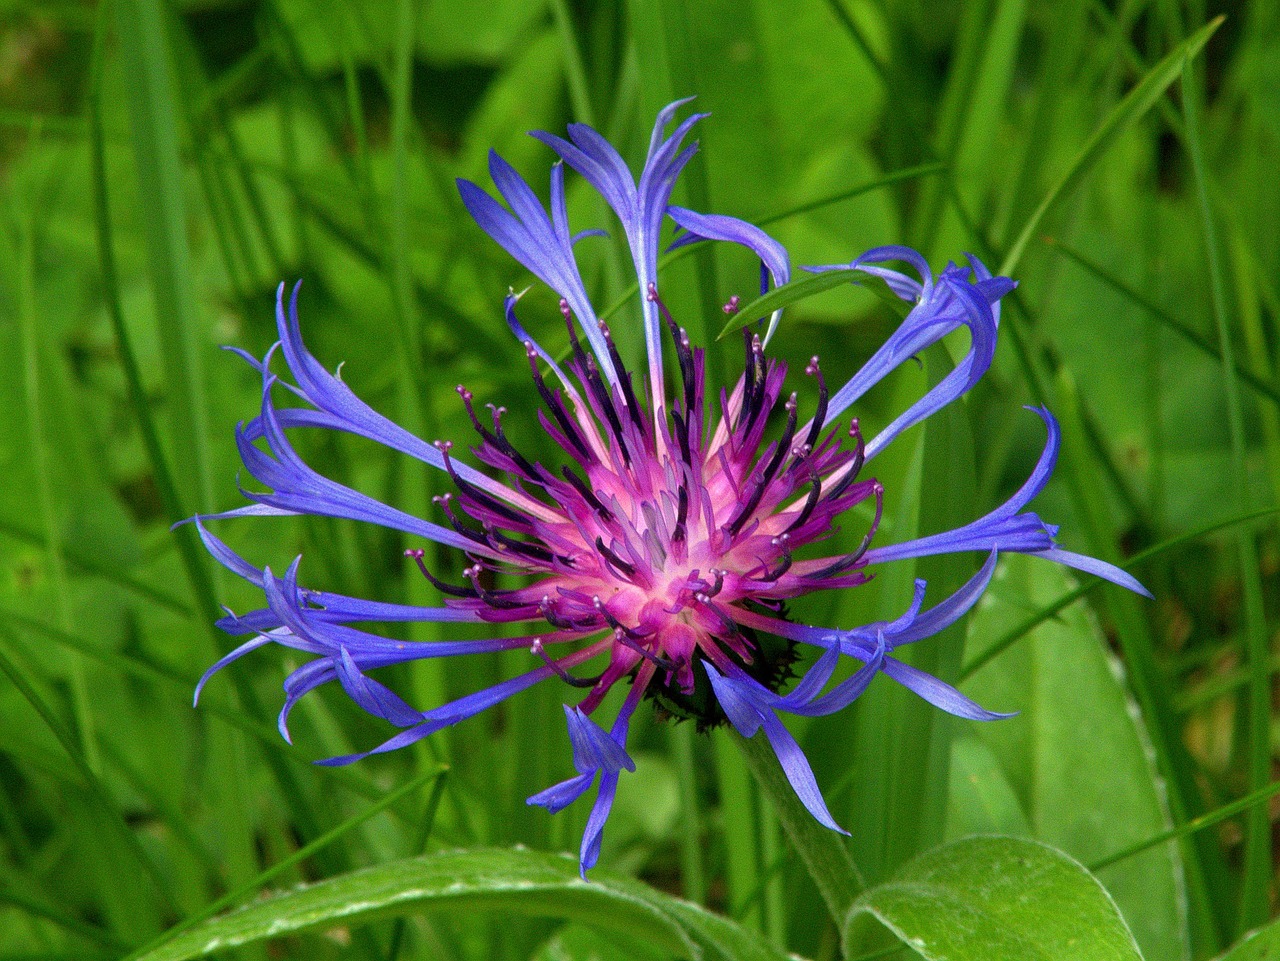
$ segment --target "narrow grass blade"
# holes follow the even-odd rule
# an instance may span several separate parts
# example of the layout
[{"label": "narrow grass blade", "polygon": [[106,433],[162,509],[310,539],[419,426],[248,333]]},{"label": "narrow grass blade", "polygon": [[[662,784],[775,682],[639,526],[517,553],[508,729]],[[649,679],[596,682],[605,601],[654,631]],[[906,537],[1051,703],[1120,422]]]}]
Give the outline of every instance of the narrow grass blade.
[{"label": "narrow grass blade", "polygon": [[[123,588],[145,600],[178,614],[190,615],[194,612],[187,602],[120,570],[117,565],[85,550],[75,541],[64,541],[58,547],[61,556],[68,566],[82,572],[101,578],[111,584]],[[51,549],[46,536],[10,518],[0,518],[0,533],[32,545]]]},{"label": "narrow grass blade", "polygon": [[[1203,91],[1190,64],[1184,64],[1182,72],[1182,97],[1186,126],[1186,140],[1194,177],[1209,274],[1211,298],[1221,352],[1231,451],[1232,484],[1240,508],[1248,507],[1248,476],[1245,463],[1247,445],[1242,404],[1237,383],[1233,336],[1228,317],[1227,297],[1214,213],[1210,201],[1199,114]],[[1246,650],[1251,675],[1246,708],[1249,782],[1256,791],[1269,782],[1271,770],[1271,714],[1270,649],[1263,604],[1261,574],[1253,539],[1245,529],[1235,531],[1244,599]],[[1270,913],[1268,891],[1272,875],[1270,813],[1262,806],[1251,809],[1246,832],[1240,913],[1237,924],[1238,935],[1264,922]]]},{"label": "narrow grass blade", "polygon": [[[1221,351],[1206,337],[1107,270],[1102,266],[1068,245],[1053,238],[1044,238],[1045,245],[1060,252],[1089,273],[1139,306],[1165,327],[1178,335],[1207,356],[1222,364],[1223,360]],[[1236,363],[1234,367],[1235,375],[1255,391],[1280,405],[1280,387],[1257,376]]]},{"label": "narrow grass blade", "polygon": [[266,870],[250,881],[213,902],[199,912],[171,928],[155,942],[129,955],[129,961],[145,955],[150,956],[188,931],[227,908],[249,898],[281,874],[327,847],[352,830],[405,797],[419,790],[431,781],[444,777],[449,768],[439,765],[386,795],[381,799]]},{"label": "narrow grass blade", "polygon": [[[27,426],[36,483],[35,495],[42,524],[54,594],[53,604],[58,622],[65,631],[71,627],[66,567],[62,546],[61,525],[50,471],[51,451],[44,420],[45,412],[41,387],[41,357],[38,312],[35,301],[35,210],[20,213],[17,291],[18,312],[21,335]],[[94,716],[90,702],[83,662],[78,656],[70,664],[70,684],[79,746],[88,767],[99,774],[101,767]]]},{"label": "narrow grass blade", "polygon": [[195,302],[187,230],[187,216],[168,48],[164,36],[163,16],[159,0],[115,0],[115,10],[140,196],[147,199],[142,209],[144,232],[150,259],[156,316],[173,414],[172,437],[174,449],[192,486],[186,501],[204,511],[213,502],[207,459],[206,399],[199,315]]},{"label": "narrow grass blade", "polygon": [[1047,214],[1064,198],[1069,195],[1117,137],[1145,114],[1178,78],[1186,62],[1200,51],[1224,20],[1220,15],[1168,53],[1112,111],[1086,143],[1062,177],[1049,191],[1027,221],[1005,257],[997,273],[1009,277],[1018,266],[1029,243]]},{"label": "narrow grass blade", "polygon": [[[1093,579],[1030,617],[992,643],[964,666],[959,674],[962,682],[1034,628],[1106,582],[1099,578]],[[1212,533],[1273,516],[1280,512],[1280,508],[1271,508],[1251,512],[1225,520],[1215,522],[1177,536],[1145,550],[1117,565],[1126,570],[1137,569],[1147,561],[1185,544],[1196,541]]]},{"label": "narrow grass blade", "polygon": [[1114,853],[1090,865],[1089,869],[1095,872],[1161,844],[1205,829],[1262,805],[1280,792],[1280,781],[1276,781],[1237,800],[1181,825]]},{"label": "narrow grass blade", "polygon": [[80,938],[104,948],[117,952],[128,951],[129,945],[119,939],[109,931],[86,923],[54,907],[32,897],[9,883],[0,885],[0,904],[7,904],[35,917],[40,917],[75,935]]},{"label": "narrow grass blade", "polygon": [[[107,787],[86,761],[72,732],[68,730],[51,707],[40,695],[5,651],[0,647],[0,673],[6,675],[24,699],[37,714],[65,751],[82,778],[86,789],[99,804],[113,826],[118,828],[120,836],[142,870],[153,883],[156,895],[169,911],[177,911],[165,874],[131,828],[123,812],[110,793]],[[0,629],[0,637],[8,646],[14,644],[14,637],[5,629]]]},{"label": "narrow grass blade", "polygon": [[676,766],[679,785],[681,856],[681,869],[684,898],[697,903],[704,903],[706,896],[706,870],[703,864],[703,820],[700,809],[697,771],[694,756],[696,746],[692,724],[669,725],[670,742]]},{"label": "narrow grass blade", "polygon": [[[157,683],[175,699],[185,706],[191,705],[191,678],[165,665],[142,659],[123,651],[109,650],[84,638],[61,630],[5,608],[0,608],[0,619],[22,630],[30,631],[67,648],[99,661],[104,666],[130,678]],[[274,725],[256,720],[260,715],[237,707],[222,704],[208,696],[201,699],[200,710],[206,712],[259,742],[266,751],[309,771],[316,770],[311,762],[279,737],[279,733]],[[382,790],[349,768],[328,769],[324,777],[366,799],[382,796]]]},{"label": "narrow grass blade", "polygon": [[764,316],[791,304],[850,282],[856,276],[866,276],[851,268],[842,268],[811,275],[777,288],[743,306],[722,328],[717,336],[718,340],[739,329],[754,318]]}]

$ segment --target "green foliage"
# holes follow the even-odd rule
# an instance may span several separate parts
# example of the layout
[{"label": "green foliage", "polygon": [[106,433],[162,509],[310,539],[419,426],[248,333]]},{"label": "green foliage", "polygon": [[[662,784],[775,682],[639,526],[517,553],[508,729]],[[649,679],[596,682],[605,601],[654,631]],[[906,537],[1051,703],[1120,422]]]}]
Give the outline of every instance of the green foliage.
[{"label": "green foliage", "polygon": [[1004,837],[974,837],[936,848],[906,864],[891,880],[864,893],[853,906],[845,934],[846,943],[858,944],[858,929],[865,915],[875,917],[927,961],[1025,961],[1068,957],[1088,961],[1136,961],[1141,958],[1138,947],[1106,890],[1084,867],[1047,845],[1024,839]]},{"label": "green foliage", "polygon": [[190,930],[139,956],[137,961],[182,961],[235,947],[315,929],[350,928],[384,916],[421,911],[514,913],[574,920],[642,942],[665,955],[701,959],[707,947],[717,956],[752,961],[780,961],[784,956],[777,949],[755,939],[730,922],[632,880],[602,874],[587,882],[578,877],[576,859],[521,850],[501,851],[474,849],[392,862],[280,893]]},{"label": "green foliage", "polygon": [[[831,0],[801,2],[301,0],[34,0],[0,15],[0,360],[0,681],[0,957],[198,957],[215,939],[227,957],[490,959],[854,957],[1260,959],[1276,955],[1273,688],[1280,607],[1280,233],[1276,5],[1253,0],[1212,21],[1201,5]],[[465,217],[453,178],[484,180],[494,146],[544,194],[549,152],[523,133],[588,120],[638,161],[655,108],[690,93],[711,116],[676,202],[755,219],[788,245],[794,265],[846,263],[871,245],[910,243],[939,267],[968,250],[1016,274],[993,371],[963,404],[906,435],[871,465],[885,487],[885,541],[954,526],[987,512],[1022,481],[1043,440],[1024,403],[1046,403],[1065,425],[1056,479],[1035,505],[1069,548],[1133,565],[1157,600],[1137,601],[1038,561],[1004,558],[989,597],[968,621],[909,655],[1013,720],[979,726],[940,715],[881,677],[850,711],[793,726],[848,841],[806,819],[761,745],[656,726],[642,707],[632,735],[640,773],[624,776],[598,873],[586,884],[560,852],[576,848],[585,811],[548,816],[523,799],[572,772],[557,689],[549,685],[406,751],[335,770],[309,762],[377,744],[388,731],[326,690],[298,705],[289,745],[273,729],[289,656],[263,651],[217,676],[193,711],[193,683],[231,641],[211,627],[220,607],[256,607],[253,590],[213,566],[181,517],[239,505],[232,426],[256,412],[260,379],[219,344],[262,354],[274,338],[274,286],[302,278],[301,318],[314,353],[374,406],[430,439],[470,436],[455,384],[509,410],[503,426],[530,457],[548,455],[522,357],[502,321],[501,296],[531,281]],[[815,353],[833,386],[854,372],[898,322],[881,285],[840,272],[804,275],[758,298],[758,265],[742,251],[692,247],[663,259],[664,296],[725,380],[738,376],[741,346],[714,334],[787,307],[769,347],[796,371]],[[299,553],[308,584],[386,601],[430,598],[394,536],[310,517],[219,527],[232,547],[279,570]],[[578,246],[588,286],[628,360],[642,351],[629,258],[601,202],[569,176],[571,222],[613,232]],[[797,604],[793,618],[846,626],[898,615],[922,575],[932,603],[977,568],[978,557],[887,566],[866,586]],[[307,460],[342,482],[429,517],[439,481],[358,439],[297,432]],[[519,652],[379,676],[424,709],[527,668]],[[855,410],[868,437],[945,372],[964,348],[963,331],[875,389]],[[523,322],[553,354],[568,348],[556,300],[536,285],[521,303]],[[726,325],[718,307],[734,293],[745,308]]]}]

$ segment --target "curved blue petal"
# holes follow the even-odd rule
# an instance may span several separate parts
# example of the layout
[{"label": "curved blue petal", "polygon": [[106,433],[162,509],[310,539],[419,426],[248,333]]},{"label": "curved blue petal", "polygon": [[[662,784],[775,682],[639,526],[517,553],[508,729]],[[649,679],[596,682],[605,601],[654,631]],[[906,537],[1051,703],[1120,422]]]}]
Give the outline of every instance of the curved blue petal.
[{"label": "curved blue petal", "polygon": [[929,703],[953,715],[972,720],[989,721],[1015,717],[1018,712],[1004,713],[988,711],[950,685],[927,673],[894,658],[886,657],[883,667],[884,673],[912,691]]}]

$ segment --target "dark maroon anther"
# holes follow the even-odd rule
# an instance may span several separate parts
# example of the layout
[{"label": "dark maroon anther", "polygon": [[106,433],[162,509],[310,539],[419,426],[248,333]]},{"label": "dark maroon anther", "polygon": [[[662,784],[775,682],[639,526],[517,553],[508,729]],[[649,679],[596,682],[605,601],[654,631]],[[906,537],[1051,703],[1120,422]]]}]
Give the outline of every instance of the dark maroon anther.
[{"label": "dark maroon anther", "polygon": [[589,688],[594,686],[600,679],[599,675],[589,678],[577,678],[572,675],[557,661],[551,658],[545,649],[541,638],[535,638],[530,647],[530,653],[538,657],[562,680],[571,686],[577,688]]},{"label": "dark maroon anther", "polygon": [[414,560],[423,576],[435,587],[443,593],[450,596],[474,599],[478,596],[470,589],[451,585],[441,581],[431,574],[425,564],[424,558],[425,552],[420,549],[409,549],[403,553]]},{"label": "dark maroon anther", "polygon": [[624,577],[631,578],[636,574],[636,567],[623,559],[604,544],[602,537],[597,536],[595,540],[595,547],[607,564]]},{"label": "dark maroon anther", "polygon": [[819,359],[815,354],[805,369],[806,374],[817,377],[818,382],[819,394],[817,406],[805,444],[812,448],[816,442],[825,421],[829,398],[828,390],[819,365]]},{"label": "dark maroon anther", "polygon": [[677,669],[677,663],[652,652],[631,638],[622,629],[615,629],[615,639],[624,646],[634,651],[653,663],[660,669],[671,672]]},{"label": "dark maroon anther", "polygon": [[583,459],[591,459],[591,453],[578,427],[572,420],[565,409],[558,390],[554,395],[547,386],[538,367],[538,357],[530,345],[528,355],[535,386],[547,409],[551,414],[568,442]]},{"label": "dark maroon anther", "polygon": [[803,525],[812,514],[821,497],[822,491],[821,477],[815,472],[810,473],[810,489],[800,513],[794,521],[785,529],[785,533],[790,533]]},{"label": "dark maroon anther", "polygon": [[585,375],[584,379],[596,403],[595,407],[604,417],[626,465],[630,468],[632,455],[618,415],[612,393],[605,384],[599,372],[599,368],[592,356],[585,356]]}]

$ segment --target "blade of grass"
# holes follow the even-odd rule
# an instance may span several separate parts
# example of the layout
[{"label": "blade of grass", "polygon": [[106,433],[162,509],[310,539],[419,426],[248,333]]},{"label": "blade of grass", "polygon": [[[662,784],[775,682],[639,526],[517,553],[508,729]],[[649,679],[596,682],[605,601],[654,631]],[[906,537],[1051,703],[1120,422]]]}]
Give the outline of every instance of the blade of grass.
[{"label": "blade of grass", "polygon": [[1029,243],[1047,214],[1063,199],[1069,195],[1120,134],[1140,119],[1178,78],[1185,63],[1198,53],[1225,19],[1219,16],[1177,46],[1158,63],[1148,73],[1111,112],[1082,148],[1064,174],[1047,193],[1025,224],[1004,259],[997,273],[1008,277],[1016,270]]},{"label": "blade of grass", "polygon": [[[170,695],[186,706],[190,704],[192,686],[190,677],[168,666],[136,657],[124,651],[110,650],[74,634],[65,632],[14,611],[0,607],[0,619],[27,631],[31,631],[70,649],[97,660],[105,666],[129,677],[157,683]],[[201,700],[200,710],[223,721],[260,742],[268,753],[274,753],[295,764],[314,770],[311,762],[303,758],[288,744],[281,739],[275,726],[255,719],[258,715],[238,707],[225,705],[206,695]],[[336,768],[326,772],[326,777],[366,799],[380,797],[383,791],[348,768]]]},{"label": "blade of grass", "polygon": [[[36,498],[42,523],[54,596],[53,605],[59,625],[66,631],[71,627],[66,568],[61,546],[62,540],[58,506],[55,502],[41,393],[39,319],[35,299],[35,210],[19,212],[17,310],[21,332],[27,425],[36,483]],[[97,773],[101,772],[95,720],[91,709],[83,662],[80,657],[73,657],[69,666],[69,678],[79,746],[88,768]],[[31,138],[38,141],[38,131]]]},{"label": "blade of grass", "polygon": [[147,200],[142,207],[144,232],[151,266],[156,318],[172,411],[172,440],[175,454],[192,486],[190,501],[205,511],[212,502],[212,486],[207,462],[208,434],[205,413],[208,409],[194,285],[186,227],[187,217],[168,53],[159,0],[116,0],[114,6],[138,178],[138,194]]},{"label": "blade of grass", "polygon": [[151,952],[204,921],[251,896],[258,894],[263,887],[281,874],[311,857],[371,818],[410,794],[422,788],[431,780],[442,778],[448,768],[440,765],[392,791],[359,813],[347,819],[329,831],[259,874],[250,881],[233,890],[172,927],[154,941],[130,953],[123,961],[128,961]]},{"label": "blade of grass", "polygon": [[[959,675],[961,683],[1033,629],[1106,582],[1099,578],[1095,578],[1032,615],[984,649],[981,653],[965,664]],[[1160,556],[1180,546],[1200,539],[1220,530],[1225,530],[1257,520],[1272,517],[1280,512],[1280,508],[1269,508],[1251,512],[1225,520],[1217,521],[1176,536],[1145,550],[1118,564],[1124,570],[1138,569],[1147,561]]]},{"label": "blade of grass", "polygon": [[717,335],[717,340],[723,339],[727,335],[738,330],[752,318],[764,316],[791,304],[850,282],[853,277],[866,276],[852,268],[840,268],[804,277],[777,288],[745,305],[728,320]]},{"label": "blade of grass", "polygon": [[28,894],[7,883],[0,885],[0,902],[22,910],[33,916],[42,918],[83,939],[104,948],[110,949],[114,952],[123,952],[129,950],[130,945],[117,938],[112,932],[84,922],[32,897]]},{"label": "blade of grass", "polygon": [[1119,851],[1089,865],[1089,870],[1094,873],[1165,842],[1181,838],[1215,825],[1244,812],[1249,812],[1280,793],[1280,781],[1275,781],[1237,800],[1206,814]]},{"label": "blade of grass", "polygon": [[[108,23],[113,11],[110,1],[100,5],[93,52],[89,104],[96,224],[106,303],[129,392],[130,402],[142,434],[156,484],[169,518],[174,521],[189,516],[179,493],[153,417],[151,402],[146,395],[121,306],[120,288],[115,262],[105,165],[105,145],[101,110],[103,65]],[[210,640],[210,650],[221,653],[224,647],[213,621],[221,614],[207,556],[192,525],[184,525],[175,531],[183,564],[201,613],[200,620]],[[305,838],[321,834],[319,816],[301,782],[278,750],[264,747],[263,757],[279,787],[279,798],[291,815],[298,832]],[[230,672],[237,699],[251,718],[265,716],[262,706],[248,679],[235,672]],[[350,867],[341,850],[325,851],[326,870],[335,873]]]},{"label": "blade of grass", "polygon": [[741,755],[727,738],[716,732],[713,737],[715,769],[720,805],[720,819],[725,828],[719,833],[725,849],[725,882],[727,887],[726,900],[732,907],[731,916],[754,930],[762,930],[760,902],[764,889],[761,873],[759,839],[750,826],[757,822],[752,803],[752,783]]},{"label": "blade of grass", "polygon": [[[1043,242],[1052,249],[1058,251],[1114,290],[1135,303],[1160,323],[1206,355],[1221,364],[1223,360],[1222,353],[1209,339],[1128,284],[1085,255],[1052,237],[1045,237]],[[1237,378],[1250,386],[1256,392],[1280,405],[1280,387],[1252,373],[1236,363],[1234,369]]]},{"label": "blade of grass", "polygon": [[667,725],[669,746],[674,757],[679,788],[681,875],[683,883],[682,896],[687,900],[704,905],[706,898],[706,872],[703,862],[703,820],[700,808],[697,769],[694,758],[695,747],[694,732],[691,724]]},{"label": "blade of grass", "polygon": [[[1221,351],[1231,453],[1232,488],[1236,493],[1239,508],[1248,508],[1248,477],[1245,464],[1246,442],[1242,404],[1236,375],[1233,336],[1228,319],[1228,305],[1214,213],[1210,202],[1199,117],[1204,90],[1189,62],[1183,66],[1181,81],[1187,148],[1192,167],[1209,274],[1212,307]],[[1249,782],[1255,791],[1270,781],[1271,759],[1270,717],[1271,713],[1270,655],[1263,604],[1261,576],[1253,540],[1243,528],[1236,533],[1244,601],[1246,648],[1251,674],[1246,711]],[[1268,890],[1272,874],[1270,811],[1260,806],[1251,809],[1247,824],[1240,910],[1237,925],[1237,936],[1265,922],[1270,912]]]},{"label": "blade of grass", "polygon": [[[1275,383],[1275,372],[1269,352],[1266,323],[1263,318],[1258,269],[1247,242],[1239,231],[1232,231],[1231,258],[1237,295],[1240,320],[1250,364],[1261,376]],[[1260,410],[1261,429],[1270,474],[1272,497],[1280,500],[1280,408],[1268,407]],[[1254,376],[1245,369],[1237,369],[1242,381]],[[1280,386],[1275,395],[1280,399]]]},{"label": "blade of grass", "polygon": [[[124,322],[115,263],[107,187],[102,115],[103,77],[109,17],[114,13],[120,37],[140,194],[149,198],[144,230],[149,248],[162,352],[174,411],[172,424],[173,452],[196,480],[191,500],[204,509],[211,502],[204,418],[206,406],[189,269],[181,173],[160,10],[149,0],[119,0],[101,5],[95,33],[88,103],[98,244],[107,303],[133,410],[141,430],[158,491],[173,523],[185,516],[182,498],[164,452]],[[239,841],[230,848],[231,875],[253,872],[251,832],[241,792],[239,745],[231,731],[217,733],[211,752],[217,785],[230,793],[228,834]],[[214,580],[192,525],[185,525],[177,534],[180,553],[191,585],[203,612],[208,656],[217,656],[220,646],[213,624],[218,612]],[[304,805],[300,794],[284,791],[287,806],[300,811]],[[268,755],[283,783],[294,780],[292,773]],[[245,683],[239,687],[246,705],[257,703]],[[298,823],[305,826],[305,810]]]},{"label": "blade of grass", "polygon": [[22,697],[36,713],[64,750],[79,774],[87,792],[98,804],[106,816],[107,822],[117,829],[125,845],[156,889],[155,893],[166,909],[175,913],[181,910],[172,898],[165,873],[155,861],[130,827],[126,817],[104,783],[88,764],[73,733],[69,731],[54,711],[17,667],[3,647],[16,644],[14,636],[5,628],[0,627],[0,638],[5,642],[0,647],[0,672],[7,676]]},{"label": "blade of grass", "polygon": [[930,162],[895,171],[873,181],[824,197],[754,220],[757,226],[764,227],[780,221],[814,211],[891,185],[946,172],[948,168],[944,162]]}]

